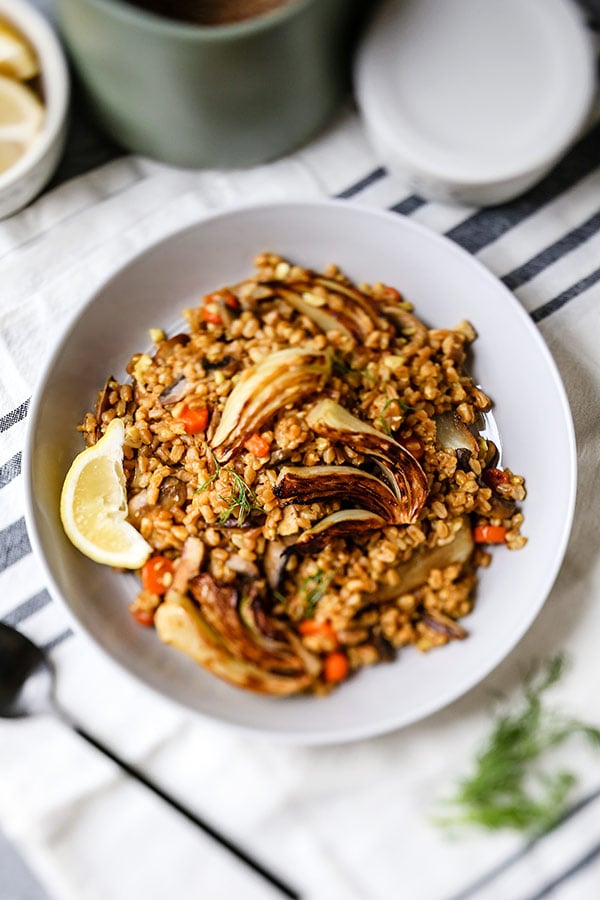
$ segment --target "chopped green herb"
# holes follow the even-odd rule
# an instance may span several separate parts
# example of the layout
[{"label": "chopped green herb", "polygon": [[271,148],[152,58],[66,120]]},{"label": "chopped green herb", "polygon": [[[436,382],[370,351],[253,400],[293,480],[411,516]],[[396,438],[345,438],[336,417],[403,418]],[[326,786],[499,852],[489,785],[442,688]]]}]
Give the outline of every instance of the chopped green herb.
[{"label": "chopped green herb", "polygon": [[219,476],[221,471],[221,467],[214,454],[211,450],[210,452],[215,468],[214,473],[201,485],[197,489],[194,493],[201,493],[206,491],[214,482]]},{"label": "chopped green herb", "polygon": [[385,432],[389,437],[393,437],[392,431],[389,425],[382,415],[378,416],[378,420],[382,426]]},{"label": "chopped green herb", "polygon": [[410,411],[414,409],[414,408],[405,403],[401,398],[393,397],[387,400],[382,409],[382,413],[385,413],[390,406],[390,405],[395,403],[398,404],[403,411]]},{"label": "chopped green herb", "polygon": [[498,715],[489,738],[476,757],[474,771],[459,783],[457,791],[447,802],[452,812],[437,820],[443,825],[474,825],[491,830],[510,829],[540,834],[556,824],[565,810],[568,798],[578,778],[571,772],[562,770],[550,772],[541,765],[545,752],[575,735],[583,735],[595,748],[600,748],[600,729],[543,706],[543,696],[563,675],[566,665],[564,656],[557,656],[548,663],[544,671],[533,673],[526,679],[521,707],[515,713],[503,712]]},{"label": "chopped green herb", "polygon": [[364,379],[372,381],[376,381],[377,377],[368,371],[367,366],[361,369],[353,370],[361,374]]},{"label": "chopped green herb", "polygon": [[218,524],[224,525],[232,515],[237,508],[237,515],[238,525],[242,525],[249,514],[253,511],[262,509],[255,494],[240,475],[230,468],[224,468],[220,465],[213,452],[210,451],[215,469],[213,473],[194,493],[200,493],[207,490],[224,471],[232,478],[232,489],[230,495],[226,496],[220,495],[220,499],[227,503],[228,507],[219,515]]},{"label": "chopped green herb", "polygon": [[247,517],[255,510],[262,510],[262,506],[259,503],[256,495],[241,476],[232,469],[223,469],[231,476],[232,482],[232,488],[231,493],[227,496],[220,496],[221,500],[228,504],[227,509],[222,512],[218,519],[219,524],[225,524],[237,508],[237,521],[240,526],[244,523]]},{"label": "chopped green herb", "polygon": [[303,582],[301,588],[301,596],[304,602],[304,618],[310,618],[313,616],[316,606],[325,593],[336,573],[334,572],[328,574],[319,569],[315,574],[307,577]]},{"label": "chopped green herb", "polygon": [[413,409],[400,398],[396,397],[392,397],[385,402],[382,408],[381,414],[378,418],[378,420],[384,430],[389,437],[393,437],[392,429],[384,417],[385,412],[387,411],[392,404],[397,404],[402,411],[408,411]]},{"label": "chopped green herb", "polygon": [[340,375],[346,375],[353,371],[349,365],[346,361],[336,354],[332,354],[331,360],[333,371]]}]

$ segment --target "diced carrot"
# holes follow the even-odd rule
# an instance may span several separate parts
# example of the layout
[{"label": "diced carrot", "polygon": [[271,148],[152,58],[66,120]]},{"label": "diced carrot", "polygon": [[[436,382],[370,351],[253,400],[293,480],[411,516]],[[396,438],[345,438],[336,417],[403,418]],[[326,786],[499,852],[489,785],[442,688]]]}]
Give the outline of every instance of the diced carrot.
[{"label": "diced carrot", "polygon": [[492,489],[496,489],[500,485],[505,484],[509,484],[511,480],[509,475],[503,470],[495,467],[485,468],[481,475],[482,479],[486,485]]},{"label": "diced carrot", "polygon": [[209,420],[209,411],[206,407],[198,408],[194,408],[184,405],[179,412],[176,418],[184,423],[186,434],[193,435],[205,431]]},{"label": "diced carrot", "polygon": [[507,530],[504,526],[499,526],[488,524],[474,526],[473,533],[473,538],[476,543],[500,544],[505,542]]},{"label": "diced carrot", "polygon": [[132,614],[137,623],[145,627],[152,627],[154,622],[154,613],[148,610],[140,609],[136,609],[132,611]]},{"label": "diced carrot", "polygon": [[230,291],[226,289],[216,291],[209,294],[204,297],[204,304],[217,304],[220,302],[224,302],[227,307],[234,310],[240,310],[240,304],[238,298]]},{"label": "diced carrot", "polygon": [[222,319],[220,314],[214,305],[203,307],[202,314],[203,321],[208,323],[217,325],[222,324]]},{"label": "diced carrot", "polygon": [[327,621],[318,621],[314,619],[304,619],[298,626],[300,632],[304,637],[316,635],[338,640],[336,634],[331,624]]},{"label": "diced carrot", "polygon": [[161,595],[165,594],[171,584],[174,568],[174,564],[169,558],[162,556],[153,556],[143,565],[141,575],[143,588],[151,593]]},{"label": "diced carrot", "polygon": [[245,448],[256,457],[266,457],[270,455],[270,443],[258,433],[253,433],[244,443]]},{"label": "diced carrot", "polygon": [[335,651],[325,656],[324,667],[324,678],[327,683],[334,683],[339,682],[345,679],[349,670],[349,664],[347,656],[342,651]]},{"label": "diced carrot", "polygon": [[222,296],[225,304],[227,307],[233,310],[240,310],[240,303],[237,297],[232,293],[228,291],[224,291]]},{"label": "diced carrot", "polygon": [[398,302],[402,300],[402,295],[398,290],[393,287],[385,285],[384,288],[385,299],[394,302]]}]

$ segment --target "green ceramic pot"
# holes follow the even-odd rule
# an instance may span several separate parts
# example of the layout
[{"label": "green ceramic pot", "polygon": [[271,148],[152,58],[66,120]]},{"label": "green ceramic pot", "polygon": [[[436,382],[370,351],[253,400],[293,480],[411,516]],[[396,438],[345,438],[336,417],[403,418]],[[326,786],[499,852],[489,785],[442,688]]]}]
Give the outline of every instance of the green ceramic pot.
[{"label": "green ceramic pot", "polygon": [[58,0],[60,25],[75,66],[94,109],[105,128],[118,142],[135,152],[185,167],[228,167],[252,165],[282,155],[305,141],[325,124],[347,85],[347,65],[351,35],[365,0],[296,0],[270,14],[225,26],[195,26],[155,16],[119,0]]}]

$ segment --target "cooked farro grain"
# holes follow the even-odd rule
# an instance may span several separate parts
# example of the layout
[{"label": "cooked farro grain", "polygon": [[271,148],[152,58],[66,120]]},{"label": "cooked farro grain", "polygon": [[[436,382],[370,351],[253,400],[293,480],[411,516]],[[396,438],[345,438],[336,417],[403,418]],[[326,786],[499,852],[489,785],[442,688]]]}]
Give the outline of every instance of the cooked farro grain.
[{"label": "cooked farro grain", "polygon": [[281,695],[305,691],[321,693],[363,666],[393,658],[397,649],[411,644],[424,651],[467,635],[458,621],[472,610],[478,567],[490,565],[486,543],[504,543],[509,550],[525,545],[517,503],[526,497],[523,477],[496,465],[497,449],[483,435],[483,417],[492,403],[465,371],[466,352],[477,334],[467,321],[451,329],[428,329],[395,288],[380,284],[357,288],[333,265],[321,276],[269,253],[256,258],[257,273],[239,284],[217,289],[185,313],[190,332],[168,336],[153,328],[154,352],[134,354],[127,367],[132,382],[122,385],[110,377],[80,427],[89,445],[95,443],[115,415],[125,422],[124,465],[129,502],[129,518],[156,552],[141,572],[143,587],[130,609],[141,623],[153,622],[161,639],[179,648],[214,673],[241,687]]}]

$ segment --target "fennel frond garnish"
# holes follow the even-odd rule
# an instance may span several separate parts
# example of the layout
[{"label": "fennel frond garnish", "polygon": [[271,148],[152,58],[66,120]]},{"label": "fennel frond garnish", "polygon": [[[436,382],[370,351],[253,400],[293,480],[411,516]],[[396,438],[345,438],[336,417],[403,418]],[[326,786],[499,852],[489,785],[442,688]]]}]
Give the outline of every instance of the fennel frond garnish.
[{"label": "fennel frond garnish", "polygon": [[306,619],[312,618],[318,603],[327,590],[335,575],[335,572],[327,573],[320,569],[316,573],[304,579],[301,588],[301,596],[304,602],[304,610],[303,614]]},{"label": "fennel frond garnish", "polygon": [[560,768],[552,770],[544,764],[548,751],[575,735],[583,735],[595,748],[600,748],[600,729],[582,721],[545,706],[545,694],[564,674],[566,663],[564,656],[560,655],[548,661],[545,668],[526,677],[521,705],[513,712],[506,711],[498,714],[489,738],[477,755],[471,774],[461,780],[455,793],[445,803],[448,812],[436,821],[445,825],[474,825],[490,830],[510,829],[537,834],[547,831],[558,822],[565,811],[570,794],[578,779],[573,772]]},{"label": "fennel frond garnish", "polygon": [[243,525],[247,517],[254,511],[262,511],[262,507],[259,502],[257,496],[241,476],[233,470],[228,468],[223,470],[229,474],[231,478],[231,494],[219,498],[229,505],[219,516],[218,521],[221,526],[231,518],[237,509],[237,523],[239,526]]},{"label": "fennel frond garnish", "polygon": [[214,482],[220,477],[222,472],[226,473],[229,477],[231,488],[230,494],[225,496],[219,495],[220,499],[227,504],[227,508],[221,512],[218,518],[218,524],[223,525],[230,519],[237,509],[237,522],[239,526],[243,525],[247,517],[254,511],[262,511],[263,507],[261,506],[255,493],[246,482],[242,476],[230,468],[222,467],[211,450],[210,452],[214,466],[214,471],[198,488],[194,493],[202,493],[209,489]]}]

